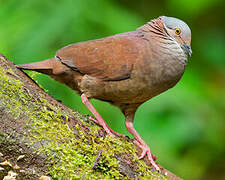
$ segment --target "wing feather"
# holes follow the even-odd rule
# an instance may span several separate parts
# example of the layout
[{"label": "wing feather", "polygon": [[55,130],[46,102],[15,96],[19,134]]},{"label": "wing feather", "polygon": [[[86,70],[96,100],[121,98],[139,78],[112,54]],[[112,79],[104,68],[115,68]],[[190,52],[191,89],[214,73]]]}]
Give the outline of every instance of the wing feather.
[{"label": "wing feather", "polygon": [[138,56],[138,48],[136,47],[136,43],[138,40],[137,36],[130,34],[123,33],[125,34],[121,34],[104,38],[102,39],[94,40],[83,42],[78,43],[67,46],[61,49],[57,52],[56,57],[58,57],[62,63],[83,74],[87,74],[94,77],[104,80],[109,81],[113,80],[117,81],[129,78],[134,64]]}]

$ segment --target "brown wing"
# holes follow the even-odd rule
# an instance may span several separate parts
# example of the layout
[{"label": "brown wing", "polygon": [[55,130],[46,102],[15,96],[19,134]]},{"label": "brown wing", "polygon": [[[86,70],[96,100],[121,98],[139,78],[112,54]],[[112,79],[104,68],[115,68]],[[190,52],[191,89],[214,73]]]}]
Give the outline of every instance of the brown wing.
[{"label": "brown wing", "polygon": [[105,80],[111,80],[113,81],[125,79],[129,77],[132,70],[133,65],[137,58],[138,54],[138,50],[136,46],[137,36],[135,36],[135,32],[131,33],[126,33],[108,37],[102,39],[94,40],[73,44],[65,47],[59,50],[56,55],[61,61],[62,63],[83,74],[87,74],[100,79]]}]

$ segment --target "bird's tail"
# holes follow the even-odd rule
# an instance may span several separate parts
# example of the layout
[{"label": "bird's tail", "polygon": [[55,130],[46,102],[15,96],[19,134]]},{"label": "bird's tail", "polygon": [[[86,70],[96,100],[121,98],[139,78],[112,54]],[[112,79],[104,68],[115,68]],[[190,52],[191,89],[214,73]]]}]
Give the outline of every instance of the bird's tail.
[{"label": "bird's tail", "polygon": [[50,58],[52,59],[48,59],[38,62],[30,63],[28,64],[16,65],[17,68],[27,70],[31,70],[39,72],[46,74],[50,74],[48,75],[52,74],[53,68],[55,61],[58,61],[54,58]]}]

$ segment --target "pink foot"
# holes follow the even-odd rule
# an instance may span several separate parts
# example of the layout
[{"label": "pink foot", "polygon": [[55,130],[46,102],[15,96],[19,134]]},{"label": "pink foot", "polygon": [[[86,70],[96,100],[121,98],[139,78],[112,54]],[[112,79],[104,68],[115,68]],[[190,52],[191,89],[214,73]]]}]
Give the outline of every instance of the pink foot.
[{"label": "pink foot", "polygon": [[147,154],[147,157],[151,164],[154,168],[155,169],[159,172],[160,172],[160,170],[159,166],[155,163],[154,158],[154,156],[152,156],[150,149],[143,139],[141,137],[134,128],[133,126],[133,122],[134,114],[135,113],[131,114],[126,117],[126,119],[125,123],[126,127],[131,134],[133,135],[136,140],[133,142],[142,149],[142,153],[140,157],[139,158],[139,159],[143,159]]},{"label": "pink foot", "polygon": [[156,171],[160,172],[160,168],[159,167],[155,162],[155,160],[158,158],[152,154],[150,150],[150,149],[147,144],[143,145],[139,143],[139,142],[135,140],[134,143],[142,149],[142,152],[140,157],[139,158],[139,159],[143,159],[146,155],[151,164],[154,168]]},{"label": "pink foot", "polygon": [[[136,145],[142,149],[142,145],[136,140],[133,141],[135,145]],[[158,158],[153,154],[151,152],[151,155],[154,161]],[[142,156],[138,158],[140,159],[144,158],[144,156],[142,157]],[[148,146],[149,150],[151,149],[149,148]],[[143,153],[143,152],[142,151],[142,153]]]}]

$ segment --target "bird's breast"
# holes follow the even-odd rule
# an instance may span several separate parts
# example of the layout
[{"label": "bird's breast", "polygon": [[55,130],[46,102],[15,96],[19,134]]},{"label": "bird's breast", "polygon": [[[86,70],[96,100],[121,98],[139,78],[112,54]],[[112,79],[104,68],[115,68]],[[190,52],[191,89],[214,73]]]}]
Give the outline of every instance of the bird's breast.
[{"label": "bird's breast", "polygon": [[163,92],[172,87],[179,81],[183,74],[185,69],[186,63],[186,56],[181,48],[175,44],[171,44],[171,48],[165,47],[161,47],[156,49],[152,49],[150,57],[149,55],[144,58],[143,57],[143,62],[139,64],[134,73],[134,78],[135,76],[140,80],[137,82],[141,82],[145,84],[143,91],[147,95],[151,98]]}]

